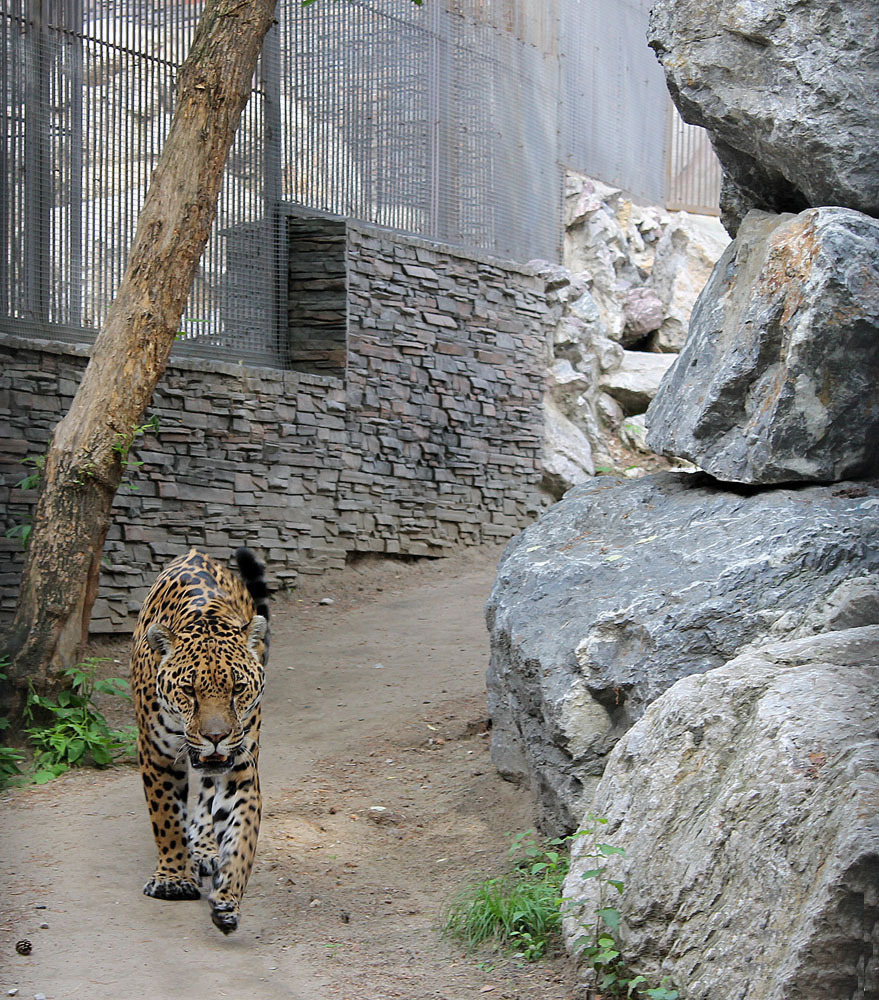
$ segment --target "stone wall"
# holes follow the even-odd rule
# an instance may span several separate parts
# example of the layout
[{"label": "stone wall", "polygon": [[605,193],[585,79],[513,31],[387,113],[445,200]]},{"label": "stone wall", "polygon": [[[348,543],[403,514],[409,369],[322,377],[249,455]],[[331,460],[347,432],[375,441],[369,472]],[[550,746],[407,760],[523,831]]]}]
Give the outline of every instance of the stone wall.
[{"label": "stone wall", "polygon": [[343,220],[291,216],[285,219],[287,228],[288,264],[287,312],[289,335],[289,368],[315,374],[344,375],[346,360],[347,319],[346,286],[346,226]]},{"label": "stone wall", "polygon": [[[294,586],[300,574],[317,574],[343,566],[351,554],[369,552],[442,556],[449,548],[511,537],[537,514],[539,503],[542,380],[546,336],[544,283],[531,270],[370,228],[348,226],[346,237],[349,293],[347,363],[344,378],[175,357],[158,387],[148,416],[157,416],[158,428],[141,434],[131,456],[144,464],[129,470],[114,507],[92,627],[97,632],[129,630],[149,584],[163,562],[194,544],[224,559],[244,541],[261,552],[277,585]],[[27,471],[21,459],[43,453],[52,427],[66,410],[87,361],[87,348],[25,341],[2,334],[0,344],[0,530],[24,524],[37,495],[14,487]],[[0,543],[1,614],[6,618],[14,608],[22,558],[20,541],[2,536]]]}]

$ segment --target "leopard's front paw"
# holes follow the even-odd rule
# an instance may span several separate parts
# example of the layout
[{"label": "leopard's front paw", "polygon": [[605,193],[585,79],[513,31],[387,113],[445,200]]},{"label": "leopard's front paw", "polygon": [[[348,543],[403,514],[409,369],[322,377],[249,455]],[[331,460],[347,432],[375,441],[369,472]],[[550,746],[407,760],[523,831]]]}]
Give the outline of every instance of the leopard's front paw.
[{"label": "leopard's front paw", "polygon": [[178,875],[161,875],[157,873],[144,885],[143,893],[154,898],[169,900],[198,900],[201,895],[199,887],[194,881]]},{"label": "leopard's front paw", "polygon": [[230,934],[237,929],[239,920],[238,907],[233,903],[212,903],[212,910],[211,915],[213,924],[226,935]]},{"label": "leopard's front paw", "polygon": [[202,855],[195,853],[194,859],[197,866],[198,874],[201,878],[212,877],[219,871],[219,858],[216,853],[208,855]]}]

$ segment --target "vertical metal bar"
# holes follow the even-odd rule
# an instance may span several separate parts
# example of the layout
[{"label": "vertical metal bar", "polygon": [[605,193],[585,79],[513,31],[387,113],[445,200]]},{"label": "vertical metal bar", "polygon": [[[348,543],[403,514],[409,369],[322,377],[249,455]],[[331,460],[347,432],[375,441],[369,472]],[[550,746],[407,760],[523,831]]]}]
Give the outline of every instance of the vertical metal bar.
[{"label": "vertical metal bar", "polygon": [[12,68],[10,61],[10,11],[0,17],[0,105],[7,117],[0,144],[0,244],[7,248],[0,258],[0,308],[4,316],[12,316],[10,271],[11,245],[10,240],[12,229],[9,218],[12,214],[11,193],[9,183],[11,165],[14,160],[14,130],[13,121],[18,109],[10,87]]},{"label": "vertical metal bar", "polygon": [[269,354],[284,360],[286,355],[286,299],[287,287],[286,274],[287,260],[284,221],[281,210],[282,188],[280,73],[280,33],[277,20],[269,30],[263,45],[260,63],[263,128],[263,214],[268,241],[268,279],[270,287],[270,305],[267,331],[269,341],[263,346]]},{"label": "vertical metal bar", "polygon": [[[446,230],[441,217],[441,198],[440,194],[445,156],[442,141],[442,121],[443,77],[441,33],[444,0],[434,0],[430,7],[431,17],[428,48],[428,115],[429,129],[428,174],[429,180],[427,229],[441,238]],[[444,81],[448,84],[447,73]]]},{"label": "vertical metal bar", "polygon": [[26,79],[25,134],[24,138],[25,172],[24,212],[25,244],[24,251],[25,313],[28,318],[45,323],[48,313],[48,256],[51,202],[51,178],[48,151],[48,60],[46,30],[46,0],[28,0],[25,41]]},{"label": "vertical metal bar", "polygon": [[67,42],[69,64],[70,112],[68,141],[70,168],[68,195],[68,242],[70,295],[69,299],[67,323],[72,326],[82,326],[83,258],[83,144],[82,140],[83,122],[83,0],[70,0],[69,7],[70,18]]}]

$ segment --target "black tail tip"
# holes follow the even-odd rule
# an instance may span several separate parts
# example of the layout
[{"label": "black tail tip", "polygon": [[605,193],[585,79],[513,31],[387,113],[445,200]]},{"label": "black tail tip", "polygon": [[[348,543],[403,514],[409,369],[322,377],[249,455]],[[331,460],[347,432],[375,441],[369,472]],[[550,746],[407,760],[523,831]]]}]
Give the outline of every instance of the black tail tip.
[{"label": "black tail tip", "polygon": [[265,575],[265,567],[252,550],[245,546],[240,548],[236,551],[235,556],[241,577],[254,602],[258,613],[269,619],[269,608],[268,604],[269,590]]},{"label": "black tail tip", "polygon": [[249,548],[245,546],[239,548],[235,553],[235,558],[241,574],[245,580],[254,580],[259,579],[265,575],[265,567],[258,559],[253,551]]}]

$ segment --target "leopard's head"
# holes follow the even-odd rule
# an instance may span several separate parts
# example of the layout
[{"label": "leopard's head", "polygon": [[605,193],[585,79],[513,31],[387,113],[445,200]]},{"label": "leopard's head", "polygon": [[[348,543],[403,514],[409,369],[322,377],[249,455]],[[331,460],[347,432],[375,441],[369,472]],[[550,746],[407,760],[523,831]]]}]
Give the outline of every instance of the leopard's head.
[{"label": "leopard's head", "polygon": [[264,689],[264,673],[261,656],[268,621],[256,614],[246,625],[216,621],[200,624],[177,635],[161,623],[150,625],[146,636],[150,647],[162,657],[157,670],[156,693],[162,707],[182,721],[186,747],[193,767],[206,774],[220,774],[234,766],[242,752],[247,722],[258,706]]}]

